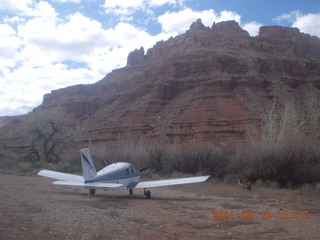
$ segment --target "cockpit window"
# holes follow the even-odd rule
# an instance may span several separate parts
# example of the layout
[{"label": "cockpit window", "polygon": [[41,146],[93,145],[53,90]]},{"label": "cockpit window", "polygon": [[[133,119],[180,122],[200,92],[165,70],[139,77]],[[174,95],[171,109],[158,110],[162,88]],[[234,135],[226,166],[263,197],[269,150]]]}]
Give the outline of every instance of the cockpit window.
[{"label": "cockpit window", "polygon": [[135,172],[135,170],[133,166],[129,166],[126,170],[126,174],[128,175],[136,173]]}]

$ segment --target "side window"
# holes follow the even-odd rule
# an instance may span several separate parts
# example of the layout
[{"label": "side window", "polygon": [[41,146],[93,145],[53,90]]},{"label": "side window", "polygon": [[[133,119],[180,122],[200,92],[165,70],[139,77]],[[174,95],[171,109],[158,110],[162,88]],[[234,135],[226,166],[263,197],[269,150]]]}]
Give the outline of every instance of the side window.
[{"label": "side window", "polygon": [[127,175],[130,175],[130,171],[128,167],[126,170]]},{"label": "side window", "polygon": [[133,166],[130,166],[130,173],[133,174],[135,172]]}]

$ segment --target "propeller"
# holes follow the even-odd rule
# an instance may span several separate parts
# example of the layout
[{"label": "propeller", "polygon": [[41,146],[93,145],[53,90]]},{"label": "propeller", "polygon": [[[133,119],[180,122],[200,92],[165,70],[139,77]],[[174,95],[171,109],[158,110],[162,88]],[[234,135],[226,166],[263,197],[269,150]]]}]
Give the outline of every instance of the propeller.
[{"label": "propeller", "polygon": [[147,167],[140,169],[139,172],[142,172],[150,168],[151,167]]}]

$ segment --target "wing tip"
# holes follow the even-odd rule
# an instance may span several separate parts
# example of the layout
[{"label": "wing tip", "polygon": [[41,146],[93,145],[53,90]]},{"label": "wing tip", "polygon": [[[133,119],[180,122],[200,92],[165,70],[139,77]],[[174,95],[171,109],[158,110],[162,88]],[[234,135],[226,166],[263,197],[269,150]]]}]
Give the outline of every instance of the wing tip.
[{"label": "wing tip", "polygon": [[209,180],[207,179],[211,176],[209,175],[205,176],[203,176],[204,180],[204,181]]},{"label": "wing tip", "polygon": [[44,174],[47,170],[45,169],[40,170],[37,174],[39,176],[43,176]]}]

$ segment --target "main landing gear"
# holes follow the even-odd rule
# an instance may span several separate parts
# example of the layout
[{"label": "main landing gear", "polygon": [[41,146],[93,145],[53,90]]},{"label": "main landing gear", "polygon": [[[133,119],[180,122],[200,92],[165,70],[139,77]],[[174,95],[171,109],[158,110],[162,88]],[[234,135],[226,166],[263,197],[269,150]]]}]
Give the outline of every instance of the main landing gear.
[{"label": "main landing gear", "polygon": [[[146,190],[145,188],[144,190],[144,194],[148,200],[149,198],[150,200],[151,194],[151,192]],[[133,195],[133,189],[129,189],[129,194],[132,195]]]},{"label": "main landing gear", "polygon": [[94,196],[96,191],[95,189],[90,189],[89,192],[89,196]]},{"label": "main landing gear", "polygon": [[150,200],[151,194],[151,192],[150,191],[146,191],[146,187],[144,190],[144,194],[148,200],[149,198]]}]

